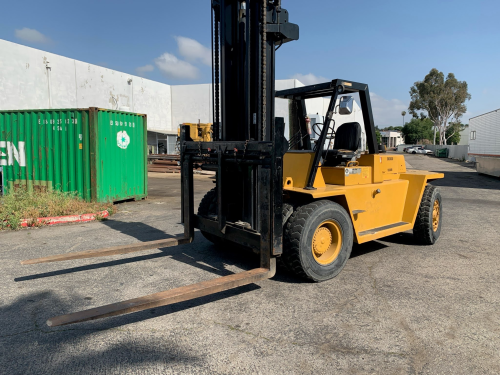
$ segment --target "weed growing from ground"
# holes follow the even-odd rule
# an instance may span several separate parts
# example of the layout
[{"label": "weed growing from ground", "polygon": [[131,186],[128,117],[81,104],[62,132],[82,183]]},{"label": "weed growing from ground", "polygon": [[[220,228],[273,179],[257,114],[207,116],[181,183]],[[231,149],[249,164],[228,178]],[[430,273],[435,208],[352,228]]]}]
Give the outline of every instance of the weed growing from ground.
[{"label": "weed growing from ground", "polygon": [[78,197],[76,193],[67,193],[56,191],[38,192],[25,189],[17,189],[16,191],[8,194],[0,198],[0,230],[5,229],[18,229],[21,225],[21,219],[29,219],[28,226],[42,226],[46,223],[37,223],[37,218],[95,213],[107,210],[110,214],[113,214],[113,207],[112,203],[103,203],[87,202]]}]

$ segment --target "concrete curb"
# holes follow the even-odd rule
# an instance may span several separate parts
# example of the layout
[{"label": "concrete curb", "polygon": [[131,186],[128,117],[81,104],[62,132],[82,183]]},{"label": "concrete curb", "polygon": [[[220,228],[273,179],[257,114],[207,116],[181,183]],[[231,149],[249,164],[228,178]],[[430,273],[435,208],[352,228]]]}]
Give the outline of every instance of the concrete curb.
[{"label": "concrete curb", "polygon": [[[87,222],[96,220],[96,217],[99,216],[103,218],[109,217],[109,211],[103,211],[96,213],[91,214],[75,215],[55,217],[50,217],[40,218],[36,219],[35,223],[39,224],[48,225],[53,225],[69,223]],[[33,223],[34,219],[21,219],[21,227],[28,227],[34,225],[28,225]]]}]

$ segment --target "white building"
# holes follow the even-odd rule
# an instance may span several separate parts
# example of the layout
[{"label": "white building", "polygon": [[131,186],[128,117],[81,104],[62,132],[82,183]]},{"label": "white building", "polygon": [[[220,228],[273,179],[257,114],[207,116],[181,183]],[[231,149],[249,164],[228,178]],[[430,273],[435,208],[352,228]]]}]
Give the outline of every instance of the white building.
[{"label": "white building", "polygon": [[470,133],[469,138],[469,149],[468,154],[476,163],[477,172],[488,174],[500,178],[500,109],[495,110],[470,119],[469,124]]},{"label": "white building", "polygon": [[381,131],[382,140],[382,144],[389,148],[395,147],[401,144],[404,144],[404,137],[401,132],[397,131]]},{"label": "white building", "polygon": [[[6,41],[0,39],[0,110],[12,110],[58,108],[84,108],[93,107],[142,113],[148,115],[148,144],[167,153],[173,153],[179,124],[187,122],[195,123],[199,121],[203,123],[212,123],[212,84],[182,85],[170,85],[153,81],[121,72]],[[317,98],[306,101],[307,110],[310,115],[324,116],[328,107],[329,99]],[[289,139],[289,101],[285,99],[276,99],[275,116],[285,118],[285,134]],[[360,108],[355,103],[353,115],[345,116],[334,115],[336,128],[345,122],[358,121],[365,132]],[[304,86],[301,82],[295,79],[276,81],[276,90],[280,90]],[[363,150],[366,141],[363,136]]]}]

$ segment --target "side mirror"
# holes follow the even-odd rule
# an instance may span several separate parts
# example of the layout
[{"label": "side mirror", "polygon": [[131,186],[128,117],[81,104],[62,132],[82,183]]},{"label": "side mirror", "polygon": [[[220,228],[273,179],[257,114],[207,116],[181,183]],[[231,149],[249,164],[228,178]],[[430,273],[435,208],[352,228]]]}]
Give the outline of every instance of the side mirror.
[{"label": "side mirror", "polygon": [[340,98],[339,110],[339,114],[342,115],[348,115],[352,114],[353,110],[353,106],[354,100],[352,96],[344,96]]}]

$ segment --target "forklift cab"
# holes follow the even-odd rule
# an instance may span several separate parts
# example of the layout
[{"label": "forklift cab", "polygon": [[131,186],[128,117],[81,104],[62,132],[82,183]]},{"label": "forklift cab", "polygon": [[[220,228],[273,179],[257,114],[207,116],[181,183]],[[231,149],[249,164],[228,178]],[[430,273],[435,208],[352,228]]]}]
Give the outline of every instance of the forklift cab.
[{"label": "forklift cab", "polygon": [[[377,155],[379,151],[377,143],[369,93],[368,85],[337,79],[330,82],[286,90],[278,91],[276,97],[295,101],[299,114],[304,114],[303,118],[299,115],[299,134],[306,134],[298,145],[299,150],[289,150],[284,157],[284,170],[290,170],[293,176],[302,175],[298,180],[299,186],[305,189],[312,190],[324,186],[321,176],[317,176],[319,169],[334,168],[345,168],[341,171],[329,169],[328,174],[345,174],[347,168],[359,166],[361,139],[362,128],[358,122],[350,122],[342,124],[336,131],[333,116],[336,108],[339,95],[355,93],[359,94],[369,154]],[[309,125],[306,120],[306,108],[305,99],[331,96],[329,105],[322,128],[314,147],[311,142]],[[353,112],[353,96],[342,96],[339,101],[338,110],[339,115],[348,115]],[[300,172],[292,172],[292,169],[299,170],[294,167],[300,159],[304,159],[300,163]],[[332,182],[338,182],[337,177]],[[356,169],[355,173],[362,173]],[[289,180],[288,185],[293,184]]]},{"label": "forklift cab", "polygon": [[333,148],[333,150],[326,149],[322,151],[323,166],[333,166],[346,165],[350,161],[355,161],[359,155],[357,152],[359,150],[361,142],[361,125],[357,122],[348,122],[350,123],[345,123],[340,126],[335,133]]}]

